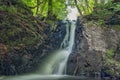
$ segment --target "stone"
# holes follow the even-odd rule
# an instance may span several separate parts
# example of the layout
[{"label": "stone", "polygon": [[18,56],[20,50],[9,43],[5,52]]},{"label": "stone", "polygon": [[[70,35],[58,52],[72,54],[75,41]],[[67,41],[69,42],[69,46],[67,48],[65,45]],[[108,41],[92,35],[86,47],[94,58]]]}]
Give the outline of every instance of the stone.
[{"label": "stone", "polygon": [[1,43],[0,44],[0,54],[3,55],[7,53],[7,49],[6,45],[5,45]]},{"label": "stone", "polygon": [[[111,49],[116,50],[117,48],[118,43],[119,45],[120,39],[120,31],[115,30],[115,29],[102,27],[101,26],[96,24],[92,22],[80,23],[82,22],[77,22],[77,27],[75,33],[76,31],[75,36],[75,42],[73,52],[69,57],[69,59],[67,65],[68,70],[67,74],[71,74],[70,75],[74,73],[74,75],[81,76],[83,74],[85,75],[83,76],[91,77],[95,77],[97,72],[98,74],[99,72],[100,76],[104,73],[104,74],[109,75],[109,76],[106,77],[110,77],[110,75],[111,74],[106,74],[107,73],[103,71],[103,67],[105,67],[104,64],[107,63],[105,59],[107,51]],[[116,61],[117,60],[120,60],[120,58],[118,57],[119,55],[116,56]],[[112,68],[109,64],[109,67],[107,64],[107,68],[109,69]],[[116,73],[118,72],[120,68],[117,68],[117,66],[113,66],[115,67],[118,69]],[[78,67],[77,71],[75,71],[76,66],[78,66]],[[76,59],[78,60],[76,62],[72,62],[74,61],[76,60]],[[72,64],[72,68],[71,70],[71,66]],[[112,62],[111,65],[113,65]],[[76,58],[80,58],[78,59]],[[110,65],[110,62],[109,63]],[[104,76],[105,78],[105,75]]]}]

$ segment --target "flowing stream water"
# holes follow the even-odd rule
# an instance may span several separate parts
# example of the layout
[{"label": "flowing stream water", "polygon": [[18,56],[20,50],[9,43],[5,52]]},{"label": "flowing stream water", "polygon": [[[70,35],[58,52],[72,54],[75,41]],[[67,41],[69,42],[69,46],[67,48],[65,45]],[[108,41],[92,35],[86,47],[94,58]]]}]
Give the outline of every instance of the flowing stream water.
[{"label": "flowing stream water", "polygon": [[83,78],[75,76],[70,76],[65,74],[66,72],[66,64],[69,56],[72,51],[72,48],[74,44],[75,30],[76,26],[76,22],[71,20],[76,20],[77,18],[77,13],[78,13],[76,8],[72,9],[74,8],[67,7],[72,11],[68,14],[67,19],[70,21],[66,21],[67,25],[66,23],[66,34],[61,44],[61,45],[60,49],[59,49],[53,53],[52,53],[47,57],[45,58],[41,64],[42,66],[41,65],[37,72],[27,75],[18,76],[4,77],[5,76],[1,77],[0,76],[0,80],[88,80],[85,78]]},{"label": "flowing stream water", "polygon": [[65,69],[66,71],[65,67],[66,69],[66,64],[69,56],[72,50],[72,47],[74,43],[75,30],[75,26],[76,26],[75,22],[71,22],[71,23],[67,21],[66,20],[67,25],[66,23],[66,34],[64,38],[62,44],[61,42],[61,46],[60,49],[56,51],[53,53],[52,53],[47,57],[45,58],[47,59],[44,59],[42,64],[40,65],[43,65],[39,67],[41,68],[36,72],[38,73],[44,75],[42,74],[47,75],[45,74],[49,75],[52,74],[56,74],[60,75],[65,74]]}]

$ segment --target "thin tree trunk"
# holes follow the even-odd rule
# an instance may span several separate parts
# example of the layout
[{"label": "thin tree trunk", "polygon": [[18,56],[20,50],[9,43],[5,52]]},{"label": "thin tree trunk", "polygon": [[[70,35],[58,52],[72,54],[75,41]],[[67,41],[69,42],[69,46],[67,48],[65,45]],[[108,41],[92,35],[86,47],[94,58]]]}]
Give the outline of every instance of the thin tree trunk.
[{"label": "thin tree trunk", "polygon": [[82,14],[82,12],[79,7],[77,3],[77,0],[74,0],[74,1],[79,13],[80,13],[80,16],[84,16]]},{"label": "thin tree trunk", "polygon": [[94,5],[97,5],[98,4],[98,0],[94,0]]},{"label": "thin tree trunk", "polygon": [[51,21],[52,17],[52,0],[48,0],[48,16],[47,14],[48,19],[50,19]]},{"label": "thin tree trunk", "polygon": [[40,15],[42,15],[47,2],[47,0],[45,0],[43,4],[42,5],[44,6],[41,7],[41,11]]},{"label": "thin tree trunk", "polygon": [[38,13],[39,9],[40,0],[37,0],[37,3],[36,14]]},{"label": "thin tree trunk", "polygon": [[105,4],[105,0],[100,0],[101,5],[102,4]]}]

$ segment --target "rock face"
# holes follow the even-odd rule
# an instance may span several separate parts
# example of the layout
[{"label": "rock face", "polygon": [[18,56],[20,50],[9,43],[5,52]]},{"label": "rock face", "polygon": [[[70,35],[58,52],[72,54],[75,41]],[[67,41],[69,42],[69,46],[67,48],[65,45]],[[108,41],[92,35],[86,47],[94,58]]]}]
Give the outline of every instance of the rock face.
[{"label": "rock face", "polygon": [[[71,75],[88,76],[92,77],[97,76],[103,76],[103,77],[107,75],[111,75],[108,73],[106,74],[105,70],[104,72],[103,70],[105,66],[104,64],[109,63],[107,62],[106,61],[106,55],[108,50],[112,49],[116,51],[119,51],[117,50],[116,50],[119,44],[120,40],[120,31],[115,30],[111,28],[109,28],[101,27],[94,23],[93,22],[81,24],[79,19],[78,19],[76,32],[75,43],[74,47],[73,52],[70,56],[70,58],[69,58],[67,67],[68,67],[67,73]],[[110,64],[109,66],[106,66],[107,68],[111,68]]]},{"label": "rock face", "polygon": [[64,22],[60,21],[58,21],[58,24],[56,29],[51,31],[50,26],[44,26],[45,28],[43,33],[47,36],[46,37],[42,44],[36,43],[38,44],[30,47],[25,47],[25,48],[23,47],[22,49],[16,48],[11,51],[7,51],[7,49],[6,45],[5,45],[1,43],[0,44],[0,75],[14,75],[32,72],[36,70],[37,70],[38,65],[40,65],[40,62],[41,64],[43,58],[52,51],[59,48],[62,41],[66,32],[66,28],[65,26],[66,24]]}]

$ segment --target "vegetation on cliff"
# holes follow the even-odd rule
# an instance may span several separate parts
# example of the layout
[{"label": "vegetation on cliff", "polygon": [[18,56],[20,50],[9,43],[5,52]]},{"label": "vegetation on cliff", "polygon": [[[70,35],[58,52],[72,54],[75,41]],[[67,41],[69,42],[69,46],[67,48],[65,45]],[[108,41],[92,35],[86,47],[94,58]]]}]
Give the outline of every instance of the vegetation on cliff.
[{"label": "vegetation on cliff", "polygon": [[4,2],[1,1],[0,12],[0,33],[1,31],[0,38],[0,43],[4,44],[5,45],[10,49],[16,48],[20,48],[20,47],[22,48],[26,46],[31,46],[36,44],[40,42],[42,43],[46,35],[43,32],[45,27],[45,23],[44,23],[40,20],[39,19],[39,18],[34,17],[32,12],[30,8],[26,7],[28,6],[19,1],[12,0],[7,2],[6,1]]},{"label": "vegetation on cliff", "polygon": [[93,21],[98,23],[102,25],[119,25],[120,23],[120,1],[118,0],[75,0],[76,2],[75,4],[78,9],[79,12],[82,17],[86,18],[87,21]]}]

